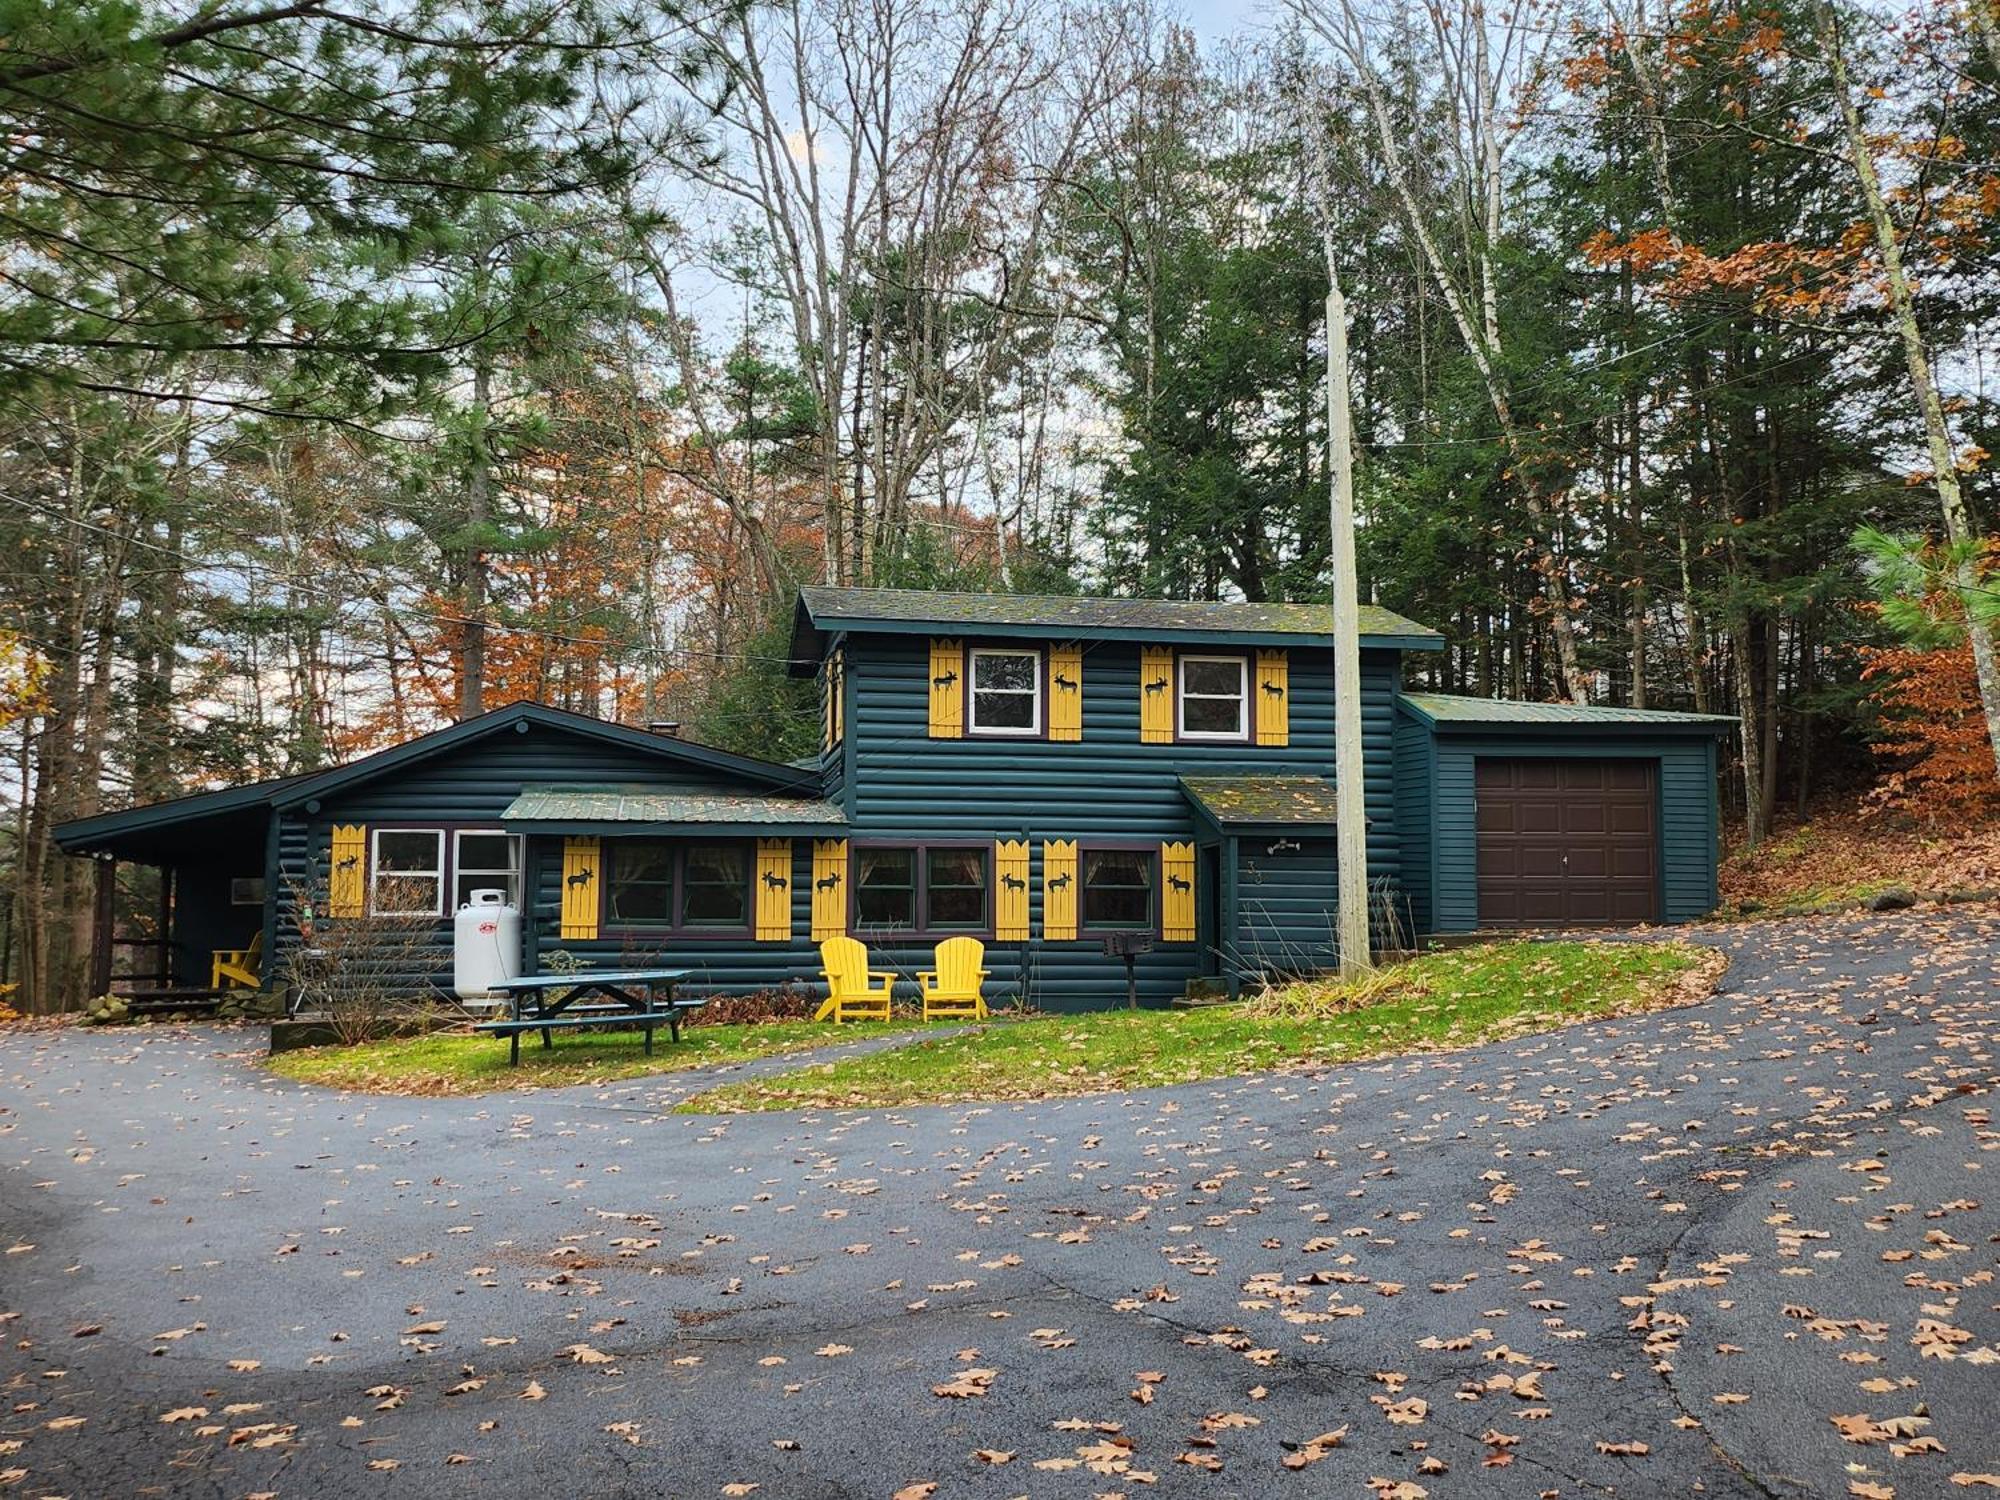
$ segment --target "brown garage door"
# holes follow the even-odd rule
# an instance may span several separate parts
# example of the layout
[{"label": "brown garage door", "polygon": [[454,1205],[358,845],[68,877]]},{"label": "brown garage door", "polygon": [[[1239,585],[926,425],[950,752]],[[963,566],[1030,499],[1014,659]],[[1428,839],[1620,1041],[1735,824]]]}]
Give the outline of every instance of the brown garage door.
[{"label": "brown garage door", "polygon": [[1614,925],[1653,921],[1659,916],[1655,762],[1649,760],[1479,759],[1476,765],[1478,921],[1488,927]]}]

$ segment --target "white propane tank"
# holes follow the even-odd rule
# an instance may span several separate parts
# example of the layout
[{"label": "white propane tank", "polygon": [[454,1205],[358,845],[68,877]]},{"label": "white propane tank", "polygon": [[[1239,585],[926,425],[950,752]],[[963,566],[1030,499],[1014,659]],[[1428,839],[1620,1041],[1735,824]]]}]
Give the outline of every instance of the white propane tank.
[{"label": "white propane tank", "polygon": [[496,889],[472,890],[469,901],[457,911],[454,924],[454,988],[461,1001],[474,1005],[498,1003],[491,989],[496,982],[520,975],[522,914],[506,900],[506,892]]}]

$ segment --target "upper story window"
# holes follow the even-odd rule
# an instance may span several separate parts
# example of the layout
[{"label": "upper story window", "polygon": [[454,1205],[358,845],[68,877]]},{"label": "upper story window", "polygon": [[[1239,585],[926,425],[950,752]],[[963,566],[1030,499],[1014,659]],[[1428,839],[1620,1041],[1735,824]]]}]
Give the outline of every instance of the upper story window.
[{"label": "upper story window", "polygon": [[375,916],[435,916],[443,914],[445,834],[442,829],[375,829],[370,867],[369,910]]},{"label": "upper story window", "polygon": [[1181,655],[1178,659],[1177,729],[1180,739],[1198,741],[1246,741],[1249,737],[1250,714],[1247,658],[1235,656]]},{"label": "upper story window", "polygon": [[971,685],[968,731],[975,735],[1033,737],[1041,734],[1043,721],[1041,656],[1038,650],[975,648],[969,654]]}]

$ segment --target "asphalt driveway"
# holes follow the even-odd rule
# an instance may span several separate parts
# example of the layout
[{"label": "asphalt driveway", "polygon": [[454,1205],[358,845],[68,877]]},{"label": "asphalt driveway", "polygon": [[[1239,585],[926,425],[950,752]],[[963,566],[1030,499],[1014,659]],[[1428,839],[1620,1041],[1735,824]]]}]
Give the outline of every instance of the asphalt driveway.
[{"label": "asphalt driveway", "polygon": [[2000,1017],[2000,912],[1956,912],[1744,926],[1700,934],[1736,959],[1711,1003],[1448,1055],[1089,1099],[866,1113],[707,1118],[666,1113],[688,1079],[475,1099],[405,1100],[339,1095],[271,1078],[240,1052],[252,1035],[207,1028],[0,1034],[0,1497],[528,1495],[834,1497],[1275,1495],[1976,1496],[2000,1474],[2000,1137],[1991,1121]]}]

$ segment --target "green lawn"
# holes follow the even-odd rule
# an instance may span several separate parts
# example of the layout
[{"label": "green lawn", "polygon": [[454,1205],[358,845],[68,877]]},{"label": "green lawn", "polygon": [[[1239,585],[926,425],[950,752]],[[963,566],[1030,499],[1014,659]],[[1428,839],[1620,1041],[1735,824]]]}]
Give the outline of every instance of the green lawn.
[{"label": "green lawn", "polygon": [[714,1089],[679,1106],[690,1112],[826,1107],[878,1107],[911,1103],[1044,1097],[1169,1084],[1257,1071],[1315,1066],[1406,1052],[1462,1046],[1597,1017],[1678,1003],[1707,994],[1725,962],[1716,952],[1678,943],[1508,943],[1429,954],[1384,972],[1352,989],[1324,982],[1295,985],[1243,1005],[1182,1011],[1110,1012],[996,1023],[981,1030]]},{"label": "green lawn", "polygon": [[496,1090],[601,1082],[749,1059],[840,1043],[909,1028],[914,1022],[845,1025],[792,1021],[749,1025],[700,1025],[684,1028],[678,1045],[661,1029],[652,1056],[646,1056],[637,1030],[556,1032],[552,1050],[544,1051],[536,1034],[523,1036],[520,1067],[509,1067],[507,1040],[493,1036],[442,1033],[345,1047],[328,1046],[281,1053],[267,1060],[272,1071],[297,1080],[342,1089],[413,1095],[473,1094]]}]

